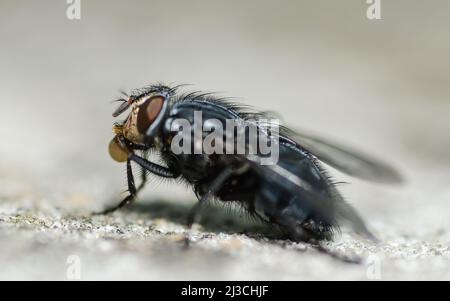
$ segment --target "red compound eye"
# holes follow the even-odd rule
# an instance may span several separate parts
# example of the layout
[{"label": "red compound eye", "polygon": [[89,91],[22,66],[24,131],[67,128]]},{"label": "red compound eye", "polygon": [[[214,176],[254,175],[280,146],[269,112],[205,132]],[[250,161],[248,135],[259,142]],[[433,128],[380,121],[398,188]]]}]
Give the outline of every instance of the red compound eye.
[{"label": "red compound eye", "polygon": [[147,101],[140,106],[137,118],[137,128],[140,133],[144,134],[150,126],[155,120],[158,116],[163,106],[165,99],[161,96],[157,96],[147,100]]}]

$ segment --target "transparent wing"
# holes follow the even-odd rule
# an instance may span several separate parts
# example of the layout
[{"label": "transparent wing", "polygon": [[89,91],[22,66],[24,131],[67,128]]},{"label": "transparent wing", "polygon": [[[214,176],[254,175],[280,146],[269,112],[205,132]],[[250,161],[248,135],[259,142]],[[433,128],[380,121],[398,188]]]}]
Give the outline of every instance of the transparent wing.
[{"label": "transparent wing", "polygon": [[392,167],[381,161],[370,156],[330,141],[307,134],[303,131],[294,131],[287,128],[282,128],[286,136],[317,157],[321,161],[349,175],[371,181],[383,183],[398,184],[403,182],[401,175]]}]

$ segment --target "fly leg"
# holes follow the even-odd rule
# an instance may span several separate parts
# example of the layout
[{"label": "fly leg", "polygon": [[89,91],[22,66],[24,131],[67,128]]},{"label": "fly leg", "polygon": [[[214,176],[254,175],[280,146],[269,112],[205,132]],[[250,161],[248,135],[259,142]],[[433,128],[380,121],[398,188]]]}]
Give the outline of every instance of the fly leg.
[{"label": "fly leg", "polygon": [[[104,211],[96,214],[108,214],[113,212],[133,202],[136,198],[137,194],[140,190],[144,188],[146,181],[147,175],[147,171],[162,177],[170,178],[174,178],[178,177],[179,173],[174,170],[158,165],[147,160],[146,158],[140,157],[132,153],[127,161],[127,178],[129,195],[122,201],[117,205]],[[131,161],[133,161],[139,165],[140,165],[143,170],[142,177],[142,181],[138,188],[136,189],[133,173],[132,172]]]},{"label": "fly leg", "polygon": [[314,244],[312,244],[312,247],[316,248],[318,251],[332,257],[333,258],[341,261],[345,263],[356,264],[360,264],[364,261],[363,260],[362,258],[356,255],[352,256],[340,253],[329,249],[325,247],[321,244],[317,242]]},{"label": "fly leg", "polygon": [[169,168],[156,164],[134,154],[130,154],[129,159],[131,161],[133,161],[149,172],[158,176],[168,178],[176,178],[181,174],[174,168]]},{"label": "fly leg", "polygon": [[202,207],[219,191],[222,186],[229,178],[234,172],[230,169],[226,169],[220,173],[210,184],[206,192],[200,199],[198,203],[196,203],[189,213],[187,222],[188,228],[191,228],[197,217]]},{"label": "fly leg", "polygon": [[[137,194],[145,187],[147,180],[147,170],[141,166],[141,182],[139,186],[137,188],[136,194]],[[147,159],[147,154],[145,153],[143,153],[144,158]]]},{"label": "fly leg", "polygon": [[205,193],[203,195],[190,211],[189,213],[187,222],[188,228],[191,228],[204,204],[206,204],[222,187],[225,182],[233,175],[239,175],[243,174],[248,171],[250,166],[244,163],[237,167],[233,168],[227,168],[222,171],[217,177],[210,182],[207,188]]},{"label": "fly leg", "polygon": [[129,195],[124,198],[119,204],[111,208],[105,210],[99,213],[94,213],[97,215],[102,215],[111,213],[133,202],[136,197],[138,191],[139,191],[144,187],[145,183],[146,174],[144,171],[143,176],[143,184],[142,182],[137,190],[136,188],[130,160],[127,160],[126,167],[127,165],[127,179],[128,189]]},{"label": "fly leg", "polygon": [[357,256],[351,256],[344,254],[338,252],[325,247],[319,234],[304,228],[296,224],[294,220],[284,219],[288,221],[284,226],[288,231],[291,239],[296,242],[304,242],[308,244],[319,252],[346,263],[357,264],[362,264],[362,259]]},{"label": "fly leg", "polygon": [[145,187],[147,180],[147,170],[142,167],[141,168],[141,182],[137,189],[137,193]]},{"label": "fly leg", "polygon": [[188,247],[190,242],[189,233],[191,228],[203,206],[214,197],[215,194],[220,190],[222,186],[229,178],[233,174],[233,170],[227,168],[218,175],[209,185],[205,194],[200,198],[198,203],[196,203],[190,211],[188,215],[187,221],[188,231],[185,236],[184,241],[184,248]]}]

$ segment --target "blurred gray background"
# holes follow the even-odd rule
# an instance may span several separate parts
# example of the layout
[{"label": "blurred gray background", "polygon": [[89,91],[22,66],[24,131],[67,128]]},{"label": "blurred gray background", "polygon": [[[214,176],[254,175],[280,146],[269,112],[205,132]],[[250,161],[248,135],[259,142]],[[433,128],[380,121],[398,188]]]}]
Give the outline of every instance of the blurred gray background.
[{"label": "blurred gray background", "polygon": [[[112,161],[107,154],[115,105],[110,102],[119,96],[119,90],[129,91],[155,82],[193,84],[187,89],[217,92],[260,109],[277,111],[288,125],[306,129],[374,155],[396,166],[408,181],[401,187],[375,185],[332,172],[337,180],[351,183],[340,187],[350,204],[354,205],[385,244],[374,247],[347,236],[332,246],[338,250],[363,254],[375,253],[381,259],[381,279],[450,279],[449,249],[450,111],[450,3],[446,1],[381,1],[382,20],[369,20],[366,16],[367,4],[364,0],[252,1],[141,1],[81,0],[81,20],[69,20],[66,15],[67,1],[48,0],[44,1],[2,0],[0,4],[0,206],[0,279],[65,279],[66,256],[75,252],[81,257],[85,279],[367,279],[366,266],[350,267],[297,244],[293,248],[306,248],[306,252],[297,252],[279,245],[270,245],[243,235],[221,234],[220,228],[211,235],[201,225],[197,228],[199,241],[190,252],[184,253],[167,237],[185,231],[183,223],[164,218],[155,220],[141,212],[123,212],[110,217],[79,220],[78,216],[117,202],[126,185],[124,167]],[[159,200],[191,206],[196,197],[184,187],[152,179],[140,199],[141,204]],[[232,248],[219,246],[230,239]],[[144,232],[139,236],[134,225]]]}]

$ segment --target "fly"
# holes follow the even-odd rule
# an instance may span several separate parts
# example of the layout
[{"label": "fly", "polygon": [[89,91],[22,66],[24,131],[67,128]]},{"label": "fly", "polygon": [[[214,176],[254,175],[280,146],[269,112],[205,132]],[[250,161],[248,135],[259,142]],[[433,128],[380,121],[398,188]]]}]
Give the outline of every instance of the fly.
[{"label": "fly", "polygon": [[[384,163],[331,142],[326,141],[299,131],[295,131],[282,126],[272,127],[270,114],[250,111],[225,99],[219,99],[210,94],[194,93],[179,93],[179,87],[155,85],[138,90],[118,100],[122,103],[112,115],[116,117],[130,110],[125,120],[117,123],[112,127],[115,135],[109,146],[109,153],[115,161],[126,163],[129,195],[118,205],[105,211],[112,212],[134,201],[139,191],[145,186],[147,174],[152,174],[160,177],[185,180],[192,187],[199,201],[190,212],[187,223],[189,227],[194,223],[203,205],[214,198],[223,202],[235,202],[251,214],[282,229],[295,241],[312,242],[331,239],[342,222],[347,222],[355,232],[370,238],[374,238],[356,211],[346,203],[334,184],[327,175],[321,161],[352,176],[383,183],[400,183],[402,178],[396,171]],[[138,164],[144,170],[140,185],[136,188],[131,162]],[[274,162],[264,162],[272,156],[260,146],[262,140],[277,152]],[[163,166],[147,160],[149,151],[156,151],[163,161]],[[227,126],[233,122],[238,127],[229,130]],[[210,150],[204,148],[205,141],[209,141]],[[210,131],[195,132],[206,127]],[[216,135],[211,140],[212,129]],[[237,151],[240,142],[241,152]],[[202,117],[199,123],[198,114]]]}]

